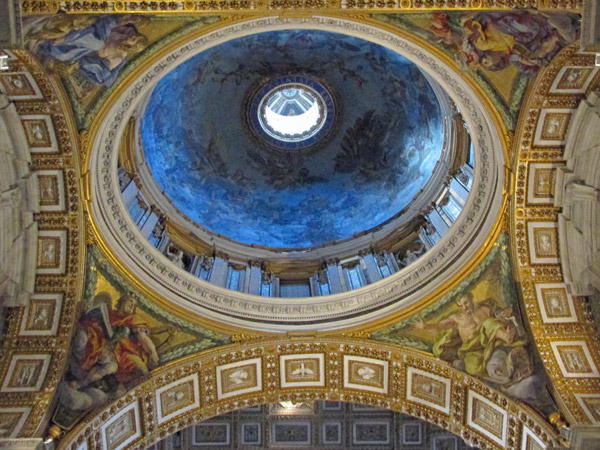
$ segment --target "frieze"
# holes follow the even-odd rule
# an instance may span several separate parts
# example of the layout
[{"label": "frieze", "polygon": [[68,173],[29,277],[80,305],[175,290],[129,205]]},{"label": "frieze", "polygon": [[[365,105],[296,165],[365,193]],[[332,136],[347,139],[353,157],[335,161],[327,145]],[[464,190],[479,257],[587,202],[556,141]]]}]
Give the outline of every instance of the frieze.
[{"label": "frieze", "polygon": [[264,2],[253,0],[198,1],[178,0],[161,1],[153,2],[125,1],[110,0],[106,1],[93,0],[84,2],[43,0],[39,1],[21,0],[21,7],[24,15],[41,15],[54,14],[60,11],[72,13],[158,13],[166,15],[195,14],[250,14],[254,15],[282,11],[286,12],[299,11],[338,13],[359,11],[364,12],[380,12],[421,11],[433,9],[452,9],[501,10],[518,8],[555,11],[560,10],[574,12],[580,12],[583,8],[581,0],[560,1],[556,0],[550,1],[535,0],[503,2],[496,0],[466,0],[460,1],[438,0],[396,0],[392,2],[370,2],[363,0],[346,0],[341,2],[336,0],[304,0],[300,1],[280,0],[271,0]]}]

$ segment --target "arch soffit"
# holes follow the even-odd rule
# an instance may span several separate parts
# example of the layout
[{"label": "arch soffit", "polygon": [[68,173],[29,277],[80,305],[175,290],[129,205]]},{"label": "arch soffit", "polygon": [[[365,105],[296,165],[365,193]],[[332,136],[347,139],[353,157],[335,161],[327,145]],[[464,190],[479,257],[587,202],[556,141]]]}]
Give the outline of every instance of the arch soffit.
[{"label": "arch soffit", "polygon": [[[33,290],[15,307],[8,310],[1,344],[0,373],[0,418],[3,424],[3,438],[33,437],[48,420],[53,396],[67,361],[68,354],[65,350],[71,337],[75,322],[76,307],[82,295],[85,264],[85,233],[80,185],[79,144],[71,107],[61,85],[42,68],[29,52],[15,49],[2,51],[8,56],[8,69],[0,74],[0,91],[8,98],[10,110],[14,112],[14,120],[10,125],[9,133],[23,140],[29,161],[21,155],[21,169],[29,164],[29,189],[35,191],[27,199],[29,210],[22,210],[23,215],[34,213],[33,219],[38,231],[25,250],[33,254]],[[1,229],[0,234],[8,234],[10,230]]]},{"label": "arch soffit", "polygon": [[[57,450],[74,450],[89,448],[144,450],[160,439],[208,418],[254,405],[290,400],[306,401],[329,400],[367,404],[411,415],[448,430],[482,449],[521,449],[534,444],[548,446],[557,445],[557,434],[537,413],[473,378],[428,355],[391,344],[379,344],[369,340],[331,337],[317,338],[303,340],[272,339],[233,344],[178,361],[153,372],[151,376],[119,399],[87,416],[79,425],[60,440]],[[294,362],[310,367],[316,374],[308,381],[300,381],[291,374]],[[168,398],[180,398],[175,403]],[[186,393],[176,397],[177,392]]]},{"label": "arch soffit", "polygon": [[561,208],[554,205],[554,178],[557,171],[566,165],[565,144],[574,137],[569,135],[569,128],[579,105],[591,91],[597,90],[600,85],[600,70],[594,67],[594,54],[579,52],[579,42],[562,51],[536,79],[521,110],[514,142],[514,155],[515,179],[511,209],[511,248],[516,279],[519,283],[526,314],[532,330],[537,348],[563,406],[562,411],[571,424],[600,424],[600,349],[598,345],[598,334],[584,297],[571,295],[560,266],[561,256],[558,235],[558,220]]},{"label": "arch soffit", "polygon": [[[88,159],[93,197],[90,210],[99,241],[113,263],[139,284],[145,286],[166,306],[165,298],[169,298],[182,310],[233,326],[263,331],[305,330],[312,329],[331,330],[357,325],[356,315],[361,315],[361,322],[387,316],[413,304],[424,297],[436,295],[441,285],[457,279],[456,268],[462,274],[474,265],[493,241],[489,234],[498,233],[503,197],[504,142],[495,130],[501,122],[486,109],[489,105],[478,97],[473,88],[436,53],[427,51],[402,36],[397,30],[393,32],[364,23],[328,17],[296,18],[283,19],[272,17],[226,25],[181,44],[139,70],[135,79],[117,90],[92,127]],[[279,302],[223,289],[210,285],[179,269],[150,246],[131,222],[119,198],[115,167],[117,162],[119,140],[130,117],[159,79],[173,67],[206,48],[242,35],[284,28],[316,28],[356,35],[403,53],[443,86],[461,110],[470,129],[478,132],[475,144],[478,170],[473,183],[478,189],[471,193],[464,212],[451,230],[429,254],[417,261],[410,271],[405,270],[374,284],[358,290],[312,300],[310,306],[302,299],[292,299],[284,305]]]}]

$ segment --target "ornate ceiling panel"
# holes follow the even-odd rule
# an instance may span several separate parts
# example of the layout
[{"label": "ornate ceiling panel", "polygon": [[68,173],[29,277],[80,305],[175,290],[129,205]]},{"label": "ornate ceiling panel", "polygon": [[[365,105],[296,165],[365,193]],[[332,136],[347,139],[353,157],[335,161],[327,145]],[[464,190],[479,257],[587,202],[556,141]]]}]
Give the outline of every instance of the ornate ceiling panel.
[{"label": "ornate ceiling panel", "polygon": [[[320,30],[280,30],[240,37],[205,50],[174,69],[155,86],[141,118],[140,133],[143,154],[160,189],[186,217],[215,233],[246,244],[288,249],[320,246],[332,241],[344,240],[382,224],[406,209],[422,191],[435,170],[446,166],[439,161],[449,130],[445,130],[439,101],[422,72],[406,58],[380,45],[351,36]],[[261,100],[253,98],[280,77],[298,82],[308,77],[331,92],[333,109],[326,114],[334,123],[329,133],[307,147],[280,148],[257,133],[252,125],[260,112],[251,106]]]},{"label": "ornate ceiling panel", "polygon": [[177,0],[173,1],[147,2],[140,1],[96,0],[85,2],[46,0],[39,1],[21,0],[21,5],[25,15],[41,14],[54,14],[61,10],[71,13],[141,13],[186,14],[247,14],[268,15],[278,11],[295,12],[343,13],[370,12],[384,11],[388,12],[419,11],[437,9],[495,9],[499,10],[518,9],[563,10],[578,12],[582,10],[582,0],[571,0],[567,2],[555,0],[513,0],[509,2],[493,0],[463,0],[459,1],[439,0],[395,0],[375,2],[369,2],[362,0],[304,0],[297,2],[282,0],[271,0],[264,2],[256,0],[194,1]]},{"label": "ornate ceiling panel", "polygon": [[517,276],[521,286],[524,305],[542,359],[556,390],[565,406],[568,420],[574,423],[600,423],[600,349],[598,345],[598,333],[584,298],[571,295],[564,280],[560,264],[560,250],[558,244],[557,224],[560,208],[554,206],[554,178],[557,167],[564,166],[563,152],[570,122],[578,105],[588,93],[598,88],[600,81],[597,71],[590,70],[594,63],[594,55],[577,52],[577,46],[573,45],[556,57],[547,69],[536,81],[522,110],[515,140],[515,190],[512,208],[512,236]]},{"label": "ornate ceiling panel", "polygon": [[72,450],[101,447],[106,450],[120,450],[124,448],[143,450],[158,440],[203,420],[231,411],[257,405],[282,401],[303,401],[326,400],[359,403],[409,414],[451,431],[481,449],[521,449],[556,445],[556,433],[538,415],[481,382],[429,356],[390,344],[385,345],[363,340],[318,337],[310,340],[260,340],[212,350],[156,370],[152,378],[143,382],[116,401],[98,410],[61,440],[58,448]]},{"label": "ornate ceiling panel", "polygon": [[[91,188],[94,196],[90,211],[100,240],[109,258],[126,266],[128,272],[149,288],[195,314],[239,326],[267,331],[284,330],[293,325],[296,329],[313,329],[318,322],[321,329],[340,328],[365,319],[357,319],[355,314],[371,310],[371,319],[385,315],[430,294],[446,279],[457,276],[449,266],[460,265],[463,272],[481,256],[480,245],[491,244],[487,238],[493,232],[498,232],[497,216],[503,202],[503,143],[496,130],[498,123],[464,79],[432,54],[426,53],[407,39],[359,22],[329,18],[289,19],[268,18],[237,23],[180,44],[178,48],[165,54],[150,67],[140,70],[136,89],[119,92],[99,117],[91,134],[89,158]],[[386,45],[405,55],[442,86],[461,110],[469,128],[480,130],[474,145],[476,155],[474,189],[456,223],[428,255],[417,261],[410,271],[405,270],[354,293],[348,292],[317,301],[289,300],[284,304],[272,299],[264,300],[233,291],[224,291],[204,283],[168,261],[140,235],[123,207],[116,176],[117,144],[127,124],[127,119],[165,73],[181,62],[206,48],[243,34],[270,31],[290,27],[296,27],[352,33]]]},{"label": "ornate ceiling panel", "polygon": [[0,390],[0,437],[32,436],[48,415],[52,398],[67,361],[67,349],[73,330],[73,320],[82,292],[81,281],[84,269],[85,232],[83,221],[83,210],[79,184],[79,148],[76,131],[68,102],[56,78],[50,77],[26,51],[8,51],[8,70],[0,73],[0,90],[15,105],[31,155],[31,169],[36,180],[34,188],[38,190],[39,210],[34,216],[38,229],[37,245],[28,250],[37,252],[35,274],[35,291],[25,307],[11,308],[6,321],[7,325],[1,344],[0,374],[2,378]]},{"label": "ornate ceiling panel", "polygon": [[423,450],[475,450],[459,437],[428,423],[410,416],[370,406],[332,401],[316,401],[308,403],[279,402],[271,405],[259,405],[215,417],[170,436],[154,444],[149,450],[187,449],[199,450],[217,446],[224,450],[231,450],[253,446],[265,449],[287,449],[292,446],[307,447],[317,450],[329,450],[336,447],[348,450],[407,450],[417,448]]},{"label": "ornate ceiling panel", "polygon": [[[231,29],[245,33],[250,25],[236,22],[239,11],[249,11],[253,3],[159,2],[22,2],[28,41],[45,66],[60,74],[82,129],[87,128],[99,111],[114,120],[104,128],[92,130],[91,137],[104,133],[105,141],[84,142],[84,149],[107,150],[94,163],[94,185],[89,173],[82,180],[85,196],[95,214],[112,217],[111,227],[90,229],[90,240],[112,232],[125,247],[115,256],[113,243],[99,242],[109,259],[92,250],[86,296],[82,296],[84,259],[83,228],[79,187],[80,170],[75,128],[57,78],[49,78],[26,51],[9,52],[11,70],[0,75],[0,82],[17,108],[32,150],[32,168],[40,181],[40,212],[36,217],[40,229],[36,291],[28,307],[11,309],[0,364],[0,420],[5,426],[2,437],[33,436],[45,422],[52,396],[65,370],[69,345],[78,313],[77,300],[85,298],[85,313],[103,303],[120,345],[118,365],[108,364],[120,390],[101,401],[113,401],[75,425],[89,410],[81,407],[70,419],[74,428],[60,441],[60,449],[142,449],[173,432],[212,416],[253,405],[289,400],[318,399],[369,404],[426,419],[483,448],[532,448],[558,444],[556,433],[536,411],[511,398],[522,398],[499,382],[498,390],[422,352],[445,351],[425,329],[457,314],[447,302],[460,290],[472,291],[480,310],[491,289],[504,289],[507,258],[498,251],[506,242],[492,243],[498,235],[502,196],[511,192],[511,241],[524,311],[562,411],[571,423],[600,424],[600,351],[595,328],[584,299],[569,294],[561,272],[556,223],[559,209],[553,206],[553,173],[561,165],[568,127],[579,102],[600,83],[591,54],[579,54],[573,45],[546,64],[577,34],[567,23],[552,22],[551,37],[542,38],[549,28],[524,12],[510,15],[513,26],[527,19],[545,45],[540,49],[488,12],[394,15],[361,20],[369,25],[329,18],[258,19],[282,27],[313,25],[358,33],[366,31],[388,46],[403,46],[414,59],[436,68],[438,79],[449,83],[471,129],[486,131],[494,127],[502,139],[506,129],[512,129],[530,77],[537,76],[522,108],[514,144],[515,168],[506,185],[501,181],[504,162],[489,159],[505,152],[499,142],[480,140],[478,152],[482,170],[499,180],[477,179],[501,192],[493,201],[483,187],[473,198],[473,212],[495,204],[491,216],[469,215],[469,221],[486,222],[484,231],[466,222],[458,234],[475,239],[477,254],[462,256],[462,269],[442,275],[431,267],[441,260],[461,256],[453,235],[430,257],[402,277],[368,292],[339,297],[351,309],[364,310],[364,305],[397,299],[414,285],[437,278],[438,288],[419,297],[430,300],[458,284],[458,289],[410,320],[381,331],[375,338],[416,347],[421,351],[349,337],[315,337],[263,338],[207,350],[236,340],[196,325],[201,322],[217,329],[222,326],[205,318],[182,320],[191,310],[170,306],[166,312],[156,305],[175,295],[185,296],[197,289],[194,301],[225,310],[243,300],[228,293],[203,291],[158,255],[146,251],[114,197],[116,154],[110,148],[139,93],[172,63],[188,57],[197,47],[224,40],[228,29],[211,34],[216,12],[227,16]],[[35,14],[55,13],[59,8],[66,12],[163,11],[167,17],[112,16],[137,44],[118,55],[93,78],[95,63],[105,63],[94,48],[83,45],[80,56],[43,55],[43,45],[75,31],[89,30],[96,22],[91,16],[61,14],[49,21]],[[130,292],[137,301],[139,320],[156,329],[163,320],[164,333],[153,336],[155,353],[143,351],[146,362],[129,367],[135,376],[122,369],[134,359],[123,335],[129,316],[118,309],[136,307],[127,297],[117,305],[117,298]],[[438,5],[415,2],[378,4],[346,2],[310,4],[322,12],[423,10]],[[263,308],[245,302],[241,308],[271,317],[278,307],[286,315],[329,316],[338,305],[312,305],[306,312],[301,305],[269,304]],[[487,105],[494,103],[503,121],[485,118],[462,94],[465,87],[475,88]],[[505,45],[499,49],[485,48],[473,30],[496,24]],[[278,8],[307,10],[308,3],[258,3],[251,14],[266,14]],[[580,11],[580,3],[543,2],[539,10]],[[495,317],[508,331],[523,326],[514,307],[512,314]],[[467,5],[443,3],[446,8],[505,8],[504,4],[478,2]],[[497,297],[504,311],[517,304],[515,295],[504,291]],[[72,370],[63,381],[76,391],[70,400],[82,399]],[[437,43],[420,49],[406,30]],[[152,269],[144,275],[131,276],[131,266],[147,264]],[[459,66],[453,57],[476,82],[458,80]],[[470,374],[480,376],[474,365],[459,356]],[[498,50],[497,66],[481,62]],[[194,19],[176,16],[184,12],[208,14]],[[102,49],[109,44],[110,31],[97,43]],[[139,78],[127,93],[123,83]],[[162,58],[153,68],[146,56]],[[477,358],[487,351],[481,348],[468,356]],[[165,284],[159,289],[147,287],[157,280]],[[395,320],[387,310],[379,319]],[[191,307],[205,317],[213,313]],[[121,104],[104,102],[119,97]],[[180,360],[183,354],[203,352]],[[477,267],[491,247],[491,255]],[[163,363],[147,377],[147,370]],[[362,326],[369,317],[353,322]],[[482,60],[472,66],[475,55]],[[503,277],[491,276],[498,269]]]}]

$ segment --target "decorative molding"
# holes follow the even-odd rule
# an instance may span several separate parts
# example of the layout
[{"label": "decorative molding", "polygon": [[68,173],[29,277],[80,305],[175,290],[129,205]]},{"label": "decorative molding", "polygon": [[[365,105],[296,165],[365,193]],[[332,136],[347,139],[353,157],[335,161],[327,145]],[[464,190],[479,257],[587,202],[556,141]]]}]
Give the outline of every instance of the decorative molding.
[{"label": "decorative molding", "polygon": [[445,414],[450,415],[450,409],[451,380],[429,372],[412,367],[407,367],[407,399],[416,403],[422,404],[435,409]]},{"label": "decorative molding", "polygon": [[[85,237],[82,204],[80,200],[78,139],[69,103],[59,83],[48,75],[27,51],[15,49],[3,52],[9,56],[9,70],[0,74],[0,101],[8,99],[8,106],[3,108],[0,115],[12,110],[15,120],[10,122],[10,132],[19,136],[18,146],[14,141],[8,146],[14,150],[23,146],[28,155],[18,155],[19,164],[26,162],[31,171],[28,187],[32,191],[23,199],[28,204],[21,208],[21,215],[34,221],[28,232],[25,255],[14,254],[5,260],[18,269],[19,257],[26,256],[31,258],[31,292],[8,313],[0,351],[4,356],[0,361],[1,386],[0,405],[1,438],[14,437],[29,438],[45,428],[51,412],[51,401],[67,361],[68,353],[65,349],[71,338],[79,301],[82,295],[85,264]],[[29,269],[19,269],[26,275]]]},{"label": "decorative molding", "polygon": [[13,438],[17,437],[20,433],[25,423],[31,412],[32,407],[0,407],[0,421],[3,425],[5,431],[3,432],[2,437]]},{"label": "decorative molding", "polygon": [[539,120],[533,143],[537,146],[558,147],[565,145],[569,121],[574,112],[574,109],[555,108],[541,109]]},{"label": "decorative molding", "polygon": [[344,355],[343,360],[344,379],[343,386],[348,389],[353,389],[374,392],[384,394],[388,394],[389,376],[389,365],[387,361],[383,361],[376,359],[358,356]]},{"label": "decorative molding", "polygon": [[[535,412],[483,383],[426,354],[389,344],[382,344],[368,340],[329,337],[305,340],[276,339],[236,344],[207,351],[155,370],[151,376],[117,400],[95,411],[57,442],[57,450],[76,450],[85,441],[90,449],[119,450],[125,446],[132,450],[145,450],[162,438],[201,422],[206,425],[222,422],[206,419],[259,404],[283,402],[341,401],[373,406],[415,416],[458,435],[469,443],[483,450],[501,449],[520,450],[525,427],[534,431],[538,439],[546,447],[556,446],[558,437],[549,424]],[[324,355],[326,383],[322,386],[283,387],[280,378],[281,366],[288,360],[281,356],[295,356],[302,358],[312,354]],[[433,379],[451,380],[449,414],[426,404],[408,401],[408,371],[404,368],[413,368],[412,373],[426,374]],[[157,399],[166,392],[193,379],[198,379],[199,402],[197,406],[162,421],[157,420]],[[362,383],[346,384],[364,366],[387,367],[388,389],[364,389]],[[107,442],[107,428],[123,418],[128,414],[126,431],[113,443]],[[296,419],[280,419],[273,424],[289,424]],[[383,421],[374,415],[373,423]],[[315,429],[311,433],[321,433],[322,429]],[[384,423],[376,426],[383,429]]]},{"label": "decorative molding", "polygon": [[[589,125],[584,129],[574,125],[582,106],[589,106],[585,99],[600,86],[600,78],[594,64],[594,54],[579,53],[577,42],[562,51],[536,79],[522,108],[515,138],[515,179],[511,229],[512,251],[517,262],[515,275],[521,289],[526,315],[532,329],[535,342],[562,408],[562,412],[570,425],[595,423],[595,396],[600,394],[598,332],[584,300],[576,297],[561,267],[572,253],[576,260],[584,258],[581,247],[575,248],[561,237],[558,206],[563,206],[563,195],[560,178],[571,170],[571,149],[585,149],[596,145]],[[540,182],[534,182],[536,171],[555,168],[556,188],[543,201],[535,191]],[[596,175],[588,162],[583,167]],[[552,124],[552,114],[558,114]]]},{"label": "decorative molding", "polygon": [[282,387],[298,387],[321,386],[325,386],[325,355],[321,353],[311,353],[313,354],[289,355],[284,355],[280,356],[280,381]]},{"label": "decorative molding", "polygon": [[467,399],[467,425],[485,434],[500,446],[505,448],[507,441],[508,412],[498,406],[481,395],[473,391],[469,390]]},{"label": "decorative molding", "polygon": [[20,116],[21,121],[29,147],[30,153],[58,153],[59,151],[58,144],[56,140],[56,133],[50,115],[45,114],[43,115],[36,114],[32,115],[26,115]]},{"label": "decorative molding", "polygon": [[138,400],[136,400],[120,410],[101,425],[102,441],[102,450],[121,450],[129,444],[137,439],[141,436],[142,431],[140,427],[140,414]]},{"label": "decorative molding", "polygon": [[599,71],[598,67],[563,66],[560,70],[553,82],[548,93],[555,94],[585,94],[595,76]]},{"label": "decorative molding", "polygon": [[157,418],[157,423],[161,424],[175,417],[200,406],[199,399],[200,396],[198,376],[196,373],[167,385],[156,390]]},{"label": "decorative molding", "polygon": [[18,72],[8,71],[10,72],[0,73],[0,86],[2,87],[1,92],[7,95],[9,100],[17,100],[21,101],[30,100],[43,100],[44,98],[40,89],[33,77],[32,74],[26,71]]},{"label": "decorative molding", "polygon": [[523,429],[522,439],[521,446],[521,450],[544,450],[547,448],[546,446],[529,427],[525,426]]},{"label": "decorative molding", "polygon": [[531,0],[502,2],[498,0],[462,0],[454,2],[446,0],[435,0],[425,5],[418,0],[396,1],[382,3],[373,3],[356,0],[303,0],[297,3],[285,0],[270,0],[263,2],[256,0],[237,1],[229,0],[215,4],[206,1],[192,2],[183,0],[147,2],[108,0],[109,1],[94,0],[82,3],[67,1],[43,0],[39,1],[21,0],[22,15],[46,15],[64,11],[68,13],[159,13],[165,15],[177,15],[186,14],[209,15],[213,14],[226,15],[255,15],[270,14],[277,10],[286,13],[313,13],[328,14],[339,13],[390,13],[410,11],[426,11],[434,9],[484,10],[502,10],[519,8],[526,9],[536,9],[546,11],[558,11],[579,12],[583,9],[582,0],[571,0],[563,1]]},{"label": "decorative molding", "polygon": [[600,424],[600,393],[576,393],[575,396],[579,404],[589,419],[592,424]]},{"label": "decorative molding", "polygon": [[554,201],[556,170],[559,165],[551,163],[533,163],[529,165],[528,182],[527,203],[530,205],[552,205]]},{"label": "decorative molding", "polygon": [[567,286],[562,283],[541,283],[535,285],[538,302],[543,323],[577,323],[578,319],[576,314],[572,295],[567,290]]},{"label": "decorative molding", "polygon": [[2,386],[0,392],[34,392],[39,391],[43,383],[47,373],[51,358],[51,354],[13,354]]},{"label": "decorative molding", "polygon": [[592,358],[587,342],[582,340],[574,341],[556,341],[549,342],[563,376],[569,378],[600,378],[600,373]]},{"label": "decorative molding", "polygon": [[222,365],[220,365],[216,368],[217,398],[222,399],[248,393],[262,391],[262,361],[260,357]]}]

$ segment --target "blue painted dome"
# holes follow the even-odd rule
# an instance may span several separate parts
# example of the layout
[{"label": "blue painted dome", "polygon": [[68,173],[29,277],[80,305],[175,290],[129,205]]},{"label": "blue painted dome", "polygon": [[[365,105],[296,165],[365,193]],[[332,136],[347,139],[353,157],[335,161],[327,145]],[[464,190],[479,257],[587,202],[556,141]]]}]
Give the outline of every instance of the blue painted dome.
[{"label": "blue painted dome", "polygon": [[[160,81],[151,96],[141,122],[141,141],[145,157],[156,181],[169,199],[180,211],[205,229],[239,242],[286,249],[311,247],[345,239],[383,223],[405,208],[429,179],[442,150],[444,132],[441,110],[434,92],[419,69],[405,58],[379,45],[345,35],[315,30],[284,30],[252,35],[223,43],[197,55],[179,66]],[[290,148],[269,143],[256,132],[252,107],[258,92],[274,80],[307,78],[325,89],[332,105],[329,127],[306,145]],[[303,100],[287,86],[287,94],[297,100],[278,110],[281,117],[306,114],[313,105],[308,95]],[[277,104],[273,89],[263,104]]]}]

